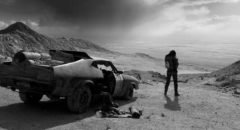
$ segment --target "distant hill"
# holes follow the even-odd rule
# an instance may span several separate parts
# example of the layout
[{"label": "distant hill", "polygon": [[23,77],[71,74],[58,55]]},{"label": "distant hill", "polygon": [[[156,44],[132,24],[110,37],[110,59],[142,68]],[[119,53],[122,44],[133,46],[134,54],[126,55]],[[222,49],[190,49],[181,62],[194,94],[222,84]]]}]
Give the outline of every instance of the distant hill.
[{"label": "distant hill", "polygon": [[158,60],[158,59],[147,54],[143,53],[135,53],[135,55],[143,58],[148,58],[154,60]]},{"label": "distant hill", "polygon": [[239,96],[240,94],[240,61],[238,61],[226,67],[213,72],[206,76],[209,77],[210,75],[211,79],[206,82],[205,85],[214,86],[215,86],[225,93],[227,92],[231,92],[234,96]]},{"label": "distant hill", "polygon": [[19,22],[17,22],[2,30],[0,30],[0,55],[9,56],[11,56],[20,50],[30,51],[37,52],[48,52],[48,50],[53,49],[59,49],[81,51],[88,49],[87,50],[99,51],[110,52],[112,52],[108,50],[90,42],[82,39],[67,38],[61,37],[63,38],[51,38],[49,37],[36,32],[29,27],[23,23]]},{"label": "distant hill", "polygon": [[226,67],[216,71],[215,71],[210,74],[218,77],[225,76],[231,76],[235,75],[240,74],[240,61],[238,61]]}]

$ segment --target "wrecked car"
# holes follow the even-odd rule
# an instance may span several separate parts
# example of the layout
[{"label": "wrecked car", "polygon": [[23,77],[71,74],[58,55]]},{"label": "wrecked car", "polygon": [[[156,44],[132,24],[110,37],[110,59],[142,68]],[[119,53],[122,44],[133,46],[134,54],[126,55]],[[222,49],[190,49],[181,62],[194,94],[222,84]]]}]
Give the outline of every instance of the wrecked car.
[{"label": "wrecked car", "polygon": [[[58,53],[65,56],[61,61],[50,59],[47,55],[46,62],[42,62],[38,61],[39,59],[42,60],[44,55],[37,55],[34,53],[24,52],[20,52],[16,53],[14,57],[12,62],[7,62],[0,65],[0,85],[3,87],[9,88],[14,91],[18,91],[20,99],[25,103],[28,104],[38,103],[45,94],[48,97],[57,99],[64,98],[70,111],[80,113],[86,111],[94,97],[102,91],[107,91],[114,97],[126,99],[131,99],[133,96],[134,89],[138,89],[138,85],[139,83],[137,79],[131,76],[123,74],[123,72],[116,69],[112,62],[107,60],[99,60],[93,59],[84,53],[76,53],[60,51],[51,51],[52,55]],[[54,61],[54,64],[45,64],[50,62]],[[69,61],[69,57],[74,58]],[[31,60],[37,57],[37,60]],[[82,57],[81,55],[86,55]]]}]

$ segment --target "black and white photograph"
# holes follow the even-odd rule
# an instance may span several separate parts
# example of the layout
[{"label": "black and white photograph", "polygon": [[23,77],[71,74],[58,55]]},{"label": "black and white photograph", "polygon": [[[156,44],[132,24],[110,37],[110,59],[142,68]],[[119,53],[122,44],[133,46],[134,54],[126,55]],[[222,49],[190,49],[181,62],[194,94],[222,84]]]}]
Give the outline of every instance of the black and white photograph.
[{"label": "black and white photograph", "polygon": [[240,130],[240,0],[0,0],[0,130]]}]

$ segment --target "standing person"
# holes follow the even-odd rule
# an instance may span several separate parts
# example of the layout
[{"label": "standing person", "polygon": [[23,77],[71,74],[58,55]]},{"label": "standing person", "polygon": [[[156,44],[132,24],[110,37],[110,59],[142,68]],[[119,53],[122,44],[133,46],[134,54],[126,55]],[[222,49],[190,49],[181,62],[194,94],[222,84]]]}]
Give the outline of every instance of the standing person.
[{"label": "standing person", "polygon": [[176,56],[176,52],[173,50],[171,50],[170,53],[165,56],[165,65],[167,69],[167,77],[165,87],[164,95],[167,95],[168,88],[170,83],[171,77],[173,77],[174,85],[175,96],[180,96],[178,92],[178,87],[177,72],[178,64],[179,66],[178,60]]}]

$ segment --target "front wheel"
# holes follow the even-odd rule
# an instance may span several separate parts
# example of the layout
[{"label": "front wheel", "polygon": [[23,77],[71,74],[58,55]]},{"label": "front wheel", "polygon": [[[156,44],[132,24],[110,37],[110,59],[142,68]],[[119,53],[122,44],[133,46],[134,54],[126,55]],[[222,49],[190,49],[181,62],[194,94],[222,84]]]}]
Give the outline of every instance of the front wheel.
[{"label": "front wheel", "polygon": [[74,92],[73,90],[73,93],[67,97],[67,105],[70,111],[77,113],[82,113],[86,111],[90,104],[92,98],[92,94],[89,86],[85,86],[81,87],[81,86],[77,88],[76,88]]},{"label": "front wheel", "polygon": [[41,99],[43,95],[41,94],[32,93],[26,92],[19,92],[19,96],[22,101],[26,104],[33,104],[38,103]]}]

